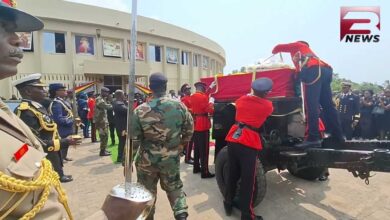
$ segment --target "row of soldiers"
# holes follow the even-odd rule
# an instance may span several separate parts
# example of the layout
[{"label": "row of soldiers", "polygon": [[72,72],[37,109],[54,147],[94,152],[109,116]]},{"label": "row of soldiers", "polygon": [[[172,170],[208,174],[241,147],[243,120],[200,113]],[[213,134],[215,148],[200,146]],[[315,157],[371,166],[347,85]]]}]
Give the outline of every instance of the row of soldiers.
[{"label": "row of soldiers", "polygon": [[354,138],[371,139],[375,138],[384,139],[389,137],[390,127],[390,89],[386,89],[383,95],[375,98],[372,90],[365,90],[361,96],[354,94],[351,89],[351,84],[347,82],[342,82],[342,92],[335,96],[336,107],[339,113],[343,132],[347,140]]},{"label": "row of soldiers", "polygon": [[[17,114],[13,113],[5,103],[0,100],[0,138],[3,143],[0,147],[0,219],[65,219],[62,205],[68,215],[68,219],[73,219],[67,202],[67,198],[60,182],[58,167],[53,170],[51,161],[57,161],[61,164],[61,147],[78,144],[79,140],[72,137],[60,139],[62,131],[58,133],[57,124],[52,116],[40,102],[46,97],[46,92],[38,74],[14,83],[24,100],[16,110]],[[28,32],[41,30],[44,26],[42,21],[35,17],[22,11],[13,8],[15,1],[4,0],[0,2],[0,81],[17,74],[17,66],[23,58],[23,52],[20,46],[22,42],[16,32]],[[90,219],[124,219],[133,212],[127,200],[115,198],[104,201],[102,209],[94,214]],[[65,93],[60,87],[54,94]],[[65,117],[60,120],[70,121],[70,117]],[[69,112],[64,111],[64,115],[70,116]]]}]

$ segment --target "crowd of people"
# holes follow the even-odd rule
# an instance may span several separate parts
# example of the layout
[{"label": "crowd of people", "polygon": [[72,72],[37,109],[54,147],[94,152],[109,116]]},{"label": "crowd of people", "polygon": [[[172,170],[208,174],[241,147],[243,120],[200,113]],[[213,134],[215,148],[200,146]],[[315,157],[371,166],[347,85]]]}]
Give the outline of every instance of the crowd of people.
[{"label": "crowd of people", "polygon": [[345,81],[342,85],[342,92],[336,95],[335,98],[336,107],[339,113],[343,132],[347,140],[356,139],[377,139],[381,140],[390,139],[390,88],[384,90],[383,93],[376,94],[371,90],[365,90],[361,92],[352,91],[352,85]]}]

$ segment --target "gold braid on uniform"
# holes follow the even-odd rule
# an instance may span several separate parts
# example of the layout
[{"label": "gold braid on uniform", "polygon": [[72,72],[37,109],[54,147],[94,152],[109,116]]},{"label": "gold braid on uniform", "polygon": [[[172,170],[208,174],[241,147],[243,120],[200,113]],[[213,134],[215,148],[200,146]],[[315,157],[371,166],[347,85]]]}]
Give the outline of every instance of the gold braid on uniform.
[{"label": "gold braid on uniform", "polygon": [[67,201],[67,197],[63,188],[60,183],[58,174],[54,171],[51,164],[46,158],[41,161],[42,168],[40,174],[36,180],[27,181],[14,178],[5,174],[0,171],[0,189],[8,192],[15,193],[22,193],[23,195],[20,200],[13,205],[3,216],[0,216],[0,220],[6,218],[23,200],[28,194],[38,190],[42,190],[41,196],[38,201],[33,207],[30,211],[23,215],[20,219],[23,220],[28,220],[33,219],[36,215],[43,207],[48,199],[50,192],[52,187],[54,187],[58,193],[58,200],[64,207],[68,215],[70,220],[73,220]]},{"label": "gold braid on uniform", "polygon": [[17,109],[17,115],[20,119],[21,112],[25,110],[28,110],[32,112],[37,118],[41,127],[40,126],[39,131],[44,130],[54,132],[53,139],[53,145],[55,146],[50,146],[48,147],[48,151],[58,151],[60,148],[60,137],[57,128],[57,124],[54,122],[50,123],[45,121],[43,117],[44,116],[42,113],[30,106],[28,102],[22,102]]},{"label": "gold braid on uniform", "polygon": [[56,102],[60,103],[64,108],[67,113],[67,116],[66,116],[69,120],[69,118],[73,118],[73,114],[72,110],[67,107],[69,106],[67,106],[60,100],[52,100],[54,101],[50,103],[50,105],[48,109],[50,114],[53,115],[52,108],[53,102]]}]

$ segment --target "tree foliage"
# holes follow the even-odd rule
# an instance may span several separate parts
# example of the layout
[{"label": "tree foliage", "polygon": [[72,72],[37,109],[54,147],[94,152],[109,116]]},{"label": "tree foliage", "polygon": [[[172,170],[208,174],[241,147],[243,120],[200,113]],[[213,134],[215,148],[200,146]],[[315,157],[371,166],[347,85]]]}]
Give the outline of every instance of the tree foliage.
[{"label": "tree foliage", "polygon": [[389,80],[387,80],[382,84],[384,85],[379,85],[375,83],[371,83],[367,82],[357,83],[350,80],[349,79],[341,78],[339,74],[338,73],[334,73],[331,88],[332,86],[332,91],[337,92],[341,91],[341,88],[342,82],[348,82],[352,84],[352,90],[364,91],[365,90],[372,90],[375,92],[373,93],[378,93],[382,92],[384,88],[388,88],[390,85],[390,84]]}]

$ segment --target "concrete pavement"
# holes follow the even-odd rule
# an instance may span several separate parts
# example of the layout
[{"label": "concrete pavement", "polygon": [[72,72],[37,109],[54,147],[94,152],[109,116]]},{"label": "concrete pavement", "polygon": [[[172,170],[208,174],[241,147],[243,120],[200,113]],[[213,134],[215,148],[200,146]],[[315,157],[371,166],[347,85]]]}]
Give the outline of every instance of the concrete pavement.
[{"label": "concrete pavement", "polygon": [[[279,174],[275,171],[267,172],[267,195],[261,204],[255,208],[255,212],[261,215],[267,220],[312,220],[329,219],[346,220],[350,219],[379,220],[390,219],[390,174],[378,173],[370,180],[370,185],[365,185],[364,181],[353,177],[348,171],[331,169],[331,175],[329,181],[323,182],[309,182],[293,177],[287,171]],[[85,143],[74,149],[70,149],[69,155],[75,160],[65,164],[65,173],[73,175],[74,181],[63,184],[66,190],[71,208],[75,219],[83,219],[95,212],[100,208],[109,190],[117,184],[123,182],[123,169],[121,165],[112,163],[110,157],[99,157],[99,143]],[[187,202],[189,206],[189,219],[203,220],[234,219],[240,219],[240,212],[235,209],[231,217],[225,216],[222,204],[222,197],[217,186],[215,178],[204,180],[197,174],[192,174],[192,166],[181,163],[181,174],[187,196]],[[170,220],[174,218],[164,191],[159,187],[155,220]],[[210,171],[214,172],[214,166],[210,165]],[[210,157],[211,164],[214,158]],[[209,155],[214,155],[212,150]]]}]

